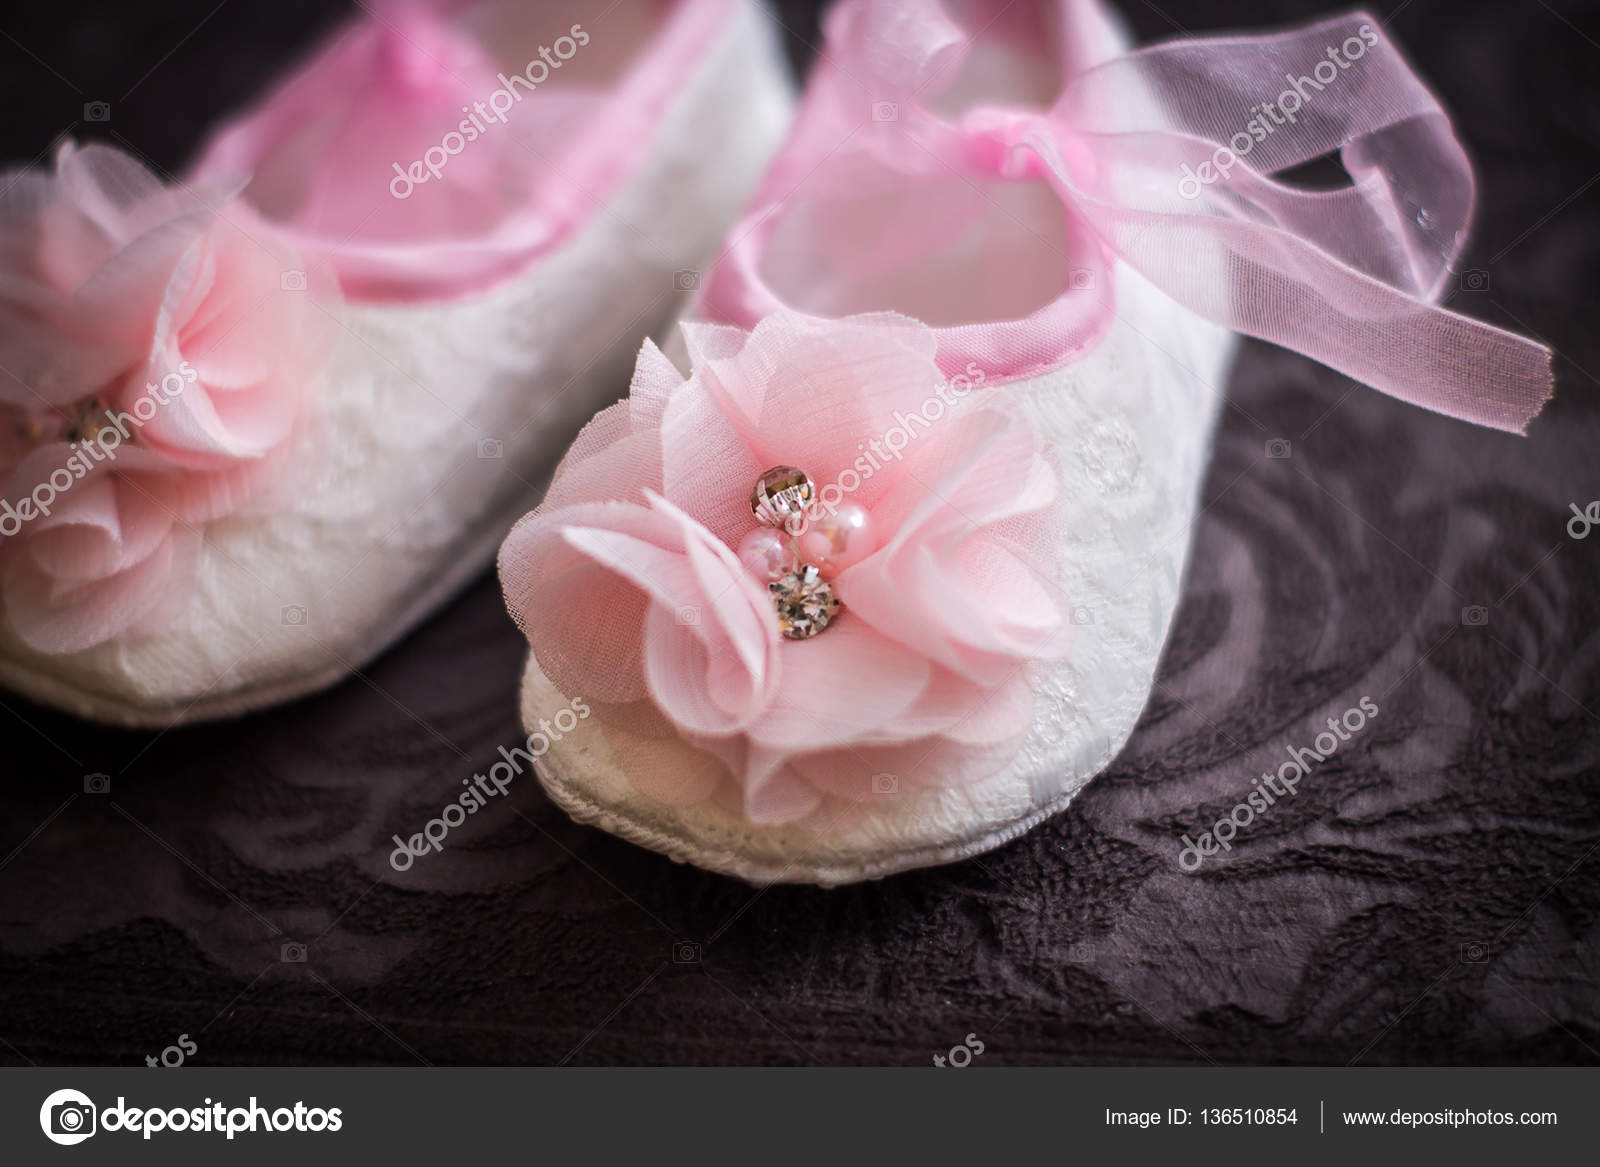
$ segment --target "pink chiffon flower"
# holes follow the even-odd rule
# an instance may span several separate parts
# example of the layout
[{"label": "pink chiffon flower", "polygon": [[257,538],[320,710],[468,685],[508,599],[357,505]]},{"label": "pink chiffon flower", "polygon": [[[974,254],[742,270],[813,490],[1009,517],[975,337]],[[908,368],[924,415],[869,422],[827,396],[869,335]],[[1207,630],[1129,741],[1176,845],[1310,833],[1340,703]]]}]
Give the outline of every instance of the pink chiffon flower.
[{"label": "pink chiffon flower", "polygon": [[[683,325],[694,372],[687,379],[648,341],[642,351],[628,398],[595,417],[564,460],[543,504],[512,531],[500,555],[508,609],[527,635],[542,670],[559,689],[597,705],[607,723],[653,738],[675,734],[714,757],[727,772],[715,794],[753,821],[791,821],[874,793],[969,783],[991,774],[1015,754],[1032,720],[1030,664],[1063,656],[1069,629],[1058,588],[1062,502],[1054,473],[1033,425],[1003,392],[944,381],[936,361],[937,335],[920,323],[889,314],[824,321],[778,312],[751,331],[706,324]],[[854,514],[866,542],[823,570],[841,607],[827,627],[806,639],[785,639],[765,574],[738,550],[761,525],[750,509],[752,484],[775,465],[803,469],[814,487],[809,530],[795,541],[807,561],[833,514]],[[661,788],[681,797],[682,781],[662,775]]]},{"label": "pink chiffon flower", "polygon": [[23,171],[0,176],[0,481],[0,591],[9,623],[25,643],[48,654],[82,650],[129,631],[152,631],[182,606],[200,524],[237,511],[268,488],[302,412],[305,389],[331,338],[333,319],[326,304],[332,279],[289,254],[228,190],[168,188],[133,159],[108,147],[66,145],[53,172]]}]

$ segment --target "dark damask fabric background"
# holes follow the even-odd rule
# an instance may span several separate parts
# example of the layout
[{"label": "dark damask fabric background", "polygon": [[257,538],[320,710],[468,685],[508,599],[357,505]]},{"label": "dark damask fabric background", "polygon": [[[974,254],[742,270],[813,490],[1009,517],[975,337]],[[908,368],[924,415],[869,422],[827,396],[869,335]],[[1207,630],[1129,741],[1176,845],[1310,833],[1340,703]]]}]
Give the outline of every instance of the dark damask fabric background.
[{"label": "dark damask fabric background", "polygon": [[[985,1044],[977,1063],[1600,1063],[1600,534],[1572,537],[1569,505],[1600,499],[1600,7],[1592,3],[1404,0],[1374,5],[1452,110],[1481,174],[1479,225],[1453,306],[1555,344],[1559,395],[1524,441],[1409,408],[1290,354],[1249,342],[1233,371],[1183,600],[1154,695],[1128,748],[1063,814],[989,857],[843,890],[759,889],[677,865],[565,819],[529,781],[404,876],[388,867],[391,834],[416,830],[468,776],[518,740],[516,690],[524,651],[488,574],[371,668],[320,696],[237,722],[151,734],[105,731],[4,696],[0,831],[0,1063],[140,1063],[188,1034],[196,1063],[926,1063],[973,1033]],[[40,160],[61,132],[111,140],[169,170],[179,168],[209,122],[251,99],[342,11],[318,0],[175,0],[157,5],[101,1],[8,8],[0,18],[3,157]],[[1177,837],[1202,831],[1363,694],[1381,714],[1198,873],[1179,870]],[[1125,10],[1140,38],[1303,21],[1336,10],[1319,2],[1134,1]],[[797,68],[818,38],[815,4],[781,5]],[[87,124],[82,107],[103,99],[110,120]],[[109,775],[109,792],[85,793],[87,773]]]}]

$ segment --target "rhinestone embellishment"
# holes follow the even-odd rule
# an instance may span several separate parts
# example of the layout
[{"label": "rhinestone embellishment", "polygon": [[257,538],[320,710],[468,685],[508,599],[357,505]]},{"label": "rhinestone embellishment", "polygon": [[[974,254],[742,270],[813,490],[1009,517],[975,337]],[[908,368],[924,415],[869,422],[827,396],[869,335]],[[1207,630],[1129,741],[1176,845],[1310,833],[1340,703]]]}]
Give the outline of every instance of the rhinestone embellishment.
[{"label": "rhinestone embellishment", "polygon": [[818,567],[803,563],[795,570],[784,575],[768,585],[777,612],[782,635],[788,639],[801,640],[814,636],[825,630],[841,608],[829,582],[822,577]]},{"label": "rhinestone embellishment", "polygon": [[807,473],[793,466],[775,466],[761,474],[749,495],[752,512],[763,526],[751,532],[740,544],[739,556],[744,565],[766,583],[783,637],[793,640],[807,639],[824,631],[842,608],[820,564],[803,561],[799,537],[807,527],[806,511],[816,495]]},{"label": "rhinestone embellishment", "polygon": [[769,469],[762,474],[752,489],[750,503],[753,514],[765,525],[784,528],[793,532],[803,520],[803,513],[815,495],[809,478],[802,470],[787,466],[778,466]]},{"label": "rhinestone embellishment", "polygon": [[70,443],[84,442],[95,439],[108,427],[104,417],[105,407],[98,398],[91,397],[77,406],[68,419],[60,439]]}]

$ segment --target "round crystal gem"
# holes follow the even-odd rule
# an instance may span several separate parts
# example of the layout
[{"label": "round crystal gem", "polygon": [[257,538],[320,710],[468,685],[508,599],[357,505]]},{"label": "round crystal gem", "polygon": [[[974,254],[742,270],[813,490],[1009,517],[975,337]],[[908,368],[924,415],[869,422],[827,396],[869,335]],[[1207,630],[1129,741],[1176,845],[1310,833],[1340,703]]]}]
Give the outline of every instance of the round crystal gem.
[{"label": "round crystal gem", "polygon": [[788,639],[807,639],[823,631],[842,608],[829,583],[814,564],[801,564],[797,569],[768,584],[778,616],[781,633]]}]

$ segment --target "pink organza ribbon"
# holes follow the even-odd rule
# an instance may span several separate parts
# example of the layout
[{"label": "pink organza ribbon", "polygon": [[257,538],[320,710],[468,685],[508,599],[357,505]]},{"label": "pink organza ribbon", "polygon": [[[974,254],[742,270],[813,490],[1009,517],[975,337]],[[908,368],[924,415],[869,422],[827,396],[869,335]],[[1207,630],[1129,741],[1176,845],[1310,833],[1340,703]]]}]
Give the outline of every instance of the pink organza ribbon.
[{"label": "pink organza ribbon", "polygon": [[[1023,344],[1025,365],[1058,362],[1093,343],[1116,313],[1110,265],[1120,259],[1194,313],[1232,329],[1289,347],[1402,400],[1475,423],[1521,434],[1552,393],[1551,353],[1540,344],[1438,306],[1466,239],[1474,202],[1472,169],[1442,109],[1371,16],[1359,12],[1270,36],[1181,39],[1069,72],[1050,109],[982,107],[949,121],[924,104],[958,73],[973,39],[932,0],[884,4],[852,0],[838,8],[829,25],[830,49],[796,133],[815,135],[815,149],[792,151],[763,191],[774,204],[755,213],[708,287],[707,314],[747,326],[773,307],[756,272],[767,220],[807,166],[876,166],[909,175],[1047,181],[1069,213],[1075,277],[1060,297],[1028,319],[952,328],[951,359],[985,361]],[[1336,151],[1353,182],[1337,190],[1309,191],[1280,181],[1283,171]],[[826,130],[848,119],[860,126],[843,147]],[[894,113],[892,119],[865,121],[863,98]]]}]

